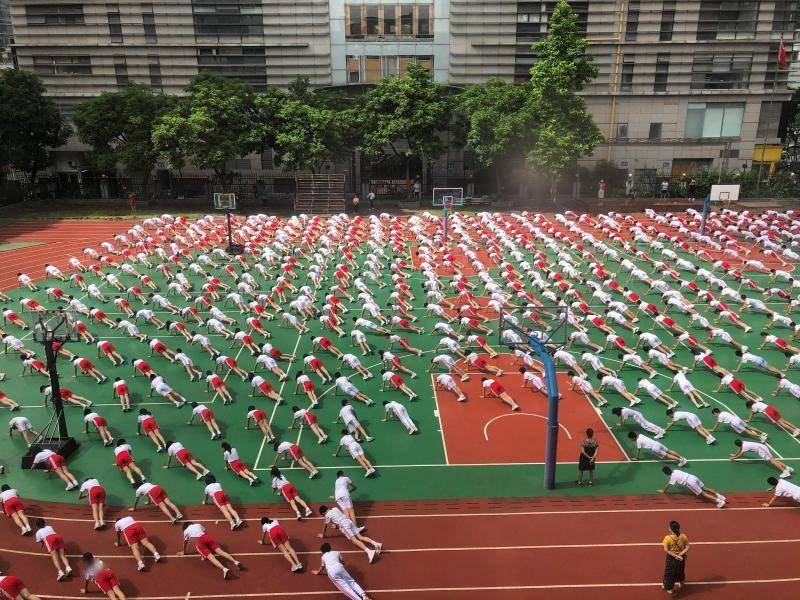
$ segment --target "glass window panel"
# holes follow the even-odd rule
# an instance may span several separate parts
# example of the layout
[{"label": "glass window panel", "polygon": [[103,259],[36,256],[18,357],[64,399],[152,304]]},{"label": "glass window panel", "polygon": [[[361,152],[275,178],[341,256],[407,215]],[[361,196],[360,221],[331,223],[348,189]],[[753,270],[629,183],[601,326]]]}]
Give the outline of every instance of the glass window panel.
[{"label": "glass window panel", "polygon": [[744,110],[744,106],[738,105],[729,105],[724,108],[724,115],[721,127],[721,135],[724,137],[739,137],[741,133],[741,127],[743,119]]},{"label": "glass window panel", "polygon": [[365,62],[365,83],[377,83],[381,77],[381,57],[377,56],[367,56]]},{"label": "glass window panel", "polygon": [[414,5],[403,5],[400,7],[401,17],[401,35],[406,36],[413,36],[413,19]]},{"label": "glass window panel", "polygon": [[365,7],[366,11],[366,34],[372,36],[380,35],[378,15],[378,5],[369,5]]},{"label": "glass window panel", "polygon": [[383,6],[383,35],[388,36],[397,36],[397,27],[396,18],[397,10],[396,6],[390,5]]},{"label": "glass window panel", "polygon": [[688,104],[687,115],[684,134],[686,138],[695,139],[702,137],[704,116],[705,112],[705,104]]},{"label": "glass window panel", "polygon": [[722,129],[722,125],[724,116],[724,106],[707,105],[704,116],[702,135],[701,137],[708,138],[713,138],[720,137]]},{"label": "glass window panel", "polygon": [[431,6],[425,5],[419,5],[417,8],[417,33],[418,37],[429,37],[432,35],[431,18]]}]

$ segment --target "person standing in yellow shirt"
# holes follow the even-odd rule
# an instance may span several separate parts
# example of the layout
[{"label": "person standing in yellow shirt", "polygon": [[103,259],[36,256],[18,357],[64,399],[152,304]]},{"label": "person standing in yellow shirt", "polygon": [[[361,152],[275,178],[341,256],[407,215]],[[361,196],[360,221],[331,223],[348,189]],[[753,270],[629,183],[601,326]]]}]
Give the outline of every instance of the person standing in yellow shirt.
[{"label": "person standing in yellow shirt", "polygon": [[662,543],[667,556],[664,572],[663,581],[663,589],[669,594],[673,594],[676,587],[679,589],[683,586],[685,579],[685,571],[686,557],[689,547],[689,542],[687,536],[681,533],[680,524],[676,521],[671,521],[669,525],[669,533],[664,538]]}]

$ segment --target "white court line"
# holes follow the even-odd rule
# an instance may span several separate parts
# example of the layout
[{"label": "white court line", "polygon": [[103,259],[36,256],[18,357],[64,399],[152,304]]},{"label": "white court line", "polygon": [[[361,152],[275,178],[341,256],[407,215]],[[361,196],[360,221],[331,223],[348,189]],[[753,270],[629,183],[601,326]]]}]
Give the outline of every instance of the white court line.
[{"label": "white court line", "polygon": [[[277,394],[283,399],[283,391],[286,383],[290,375],[291,366],[295,362],[297,351],[303,333],[298,332],[296,342],[291,355],[292,357],[289,362],[285,371],[287,377],[282,381]],[[253,466],[253,471],[262,470],[271,470],[271,468],[263,469],[258,467],[266,442],[266,436],[262,436],[260,447]],[[268,422],[271,427],[273,421],[279,405],[279,402],[275,402]]]},{"label": "white court line", "polygon": [[[502,517],[575,515],[616,514],[706,512],[720,513],[720,509],[710,506],[692,507],[673,507],[638,509],[634,508],[626,509],[570,510],[556,511],[552,510],[530,511],[493,512],[483,512],[467,513],[456,511],[445,513],[426,513],[378,514],[366,514],[364,518],[373,519],[440,518],[447,517],[466,518],[489,517]],[[763,511],[770,512],[790,510],[797,511],[799,507],[791,506],[775,506],[767,508],[760,506],[746,507],[726,507],[724,512],[739,511]],[[80,523],[94,523],[94,519],[86,519],[38,514],[33,514],[28,517],[41,517],[51,521],[73,522]],[[166,519],[154,520],[137,519],[138,523],[153,524],[167,524]],[[206,519],[192,519],[192,522],[207,523],[218,523],[220,518],[210,518]],[[322,516],[303,518],[307,521],[323,520]],[[260,522],[260,517],[242,519],[247,522]]]},{"label": "white court line", "polygon": [[[433,552],[487,552],[526,551],[565,549],[569,550],[580,549],[619,548],[661,548],[662,544],[649,541],[644,542],[577,544],[548,544],[493,546],[467,546],[384,549],[381,554],[415,554]],[[784,539],[738,540],[692,541],[692,546],[762,545],[785,544],[800,544],[800,539]],[[245,552],[235,551],[236,557],[271,557],[284,559],[280,553],[272,551],[258,551]],[[50,557],[47,553],[42,551],[38,552],[4,548],[0,548],[2,552],[12,554],[27,556]],[[198,555],[192,553],[188,554],[162,554],[162,558],[177,559],[194,559]],[[101,555],[94,554],[96,558],[104,560],[109,559],[130,560],[130,556],[123,554]],[[363,551],[358,550],[341,550],[341,554],[361,555]],[[319,553],[315,551],[297,551],[297,555],[304,555],[313,556]],[[69,558],[81,558],[84,554],[67,554]]]},{"label": "white court line", "polygon": [[434,373],[431,371],[430,376],[432,388],[432,393],[435,405],[435,410],[434,414],[438,421],[445,461],[446,466],[450,464],[446,446],[445,434],[444,432],[438,400],[438,394],[435,385]]},{"label": "white court line", "polygon": [[[499,462],[497,463],[433,463],[411,464],[396,464],[374,465],[378,468],[419,468],[472,467],[523,466],[541,466],[546,462]],[[633,463],[665,464],[673,461],[664,461],[656,459],[639,459],[641,460],[609,461],[601,461],[597,464],[606,465],[627,465]],[[695,459],[687,458],[688,463],[731,463],[730,458],[701,458]],[[737,459],[737,463],[753,463],[762,464],[764,459],[756,458]],[[358,469],[358,466],[318,466],[317,469]],[[558,465],[577,465],[578,461],[558,461]],[[791,458],[783,458],[782,461],[800,461],[800,456]],[[288,471],[295,467],[287,467]],[[261,468],[256,470],[269,470]]]},{"label": "white court line", "polygon": [[[384,594],[395,593],[477,592],[539,590],[614,588],[658,588],[662,587],[662,582],[622,582],[617,583],[555,584],[524,585],[514,586],[456,587],[368,589],[367,592]],[[200,599],[229,598],[295,597],[336,595],[341,598],[341,593],[337,589],[327,591],[291,592],[264,592],[260,593],[196,595],[191,597]],[[689,587],[710,586],[767,584],[800,582],[800,577],[796,578],[695,581],[690,582]],[[139,597],[139,600],[185,600],[187,595],[178,596],[151,596]],[[43,595],[39,596],[56,600],[84,600],[86,596]]]}]

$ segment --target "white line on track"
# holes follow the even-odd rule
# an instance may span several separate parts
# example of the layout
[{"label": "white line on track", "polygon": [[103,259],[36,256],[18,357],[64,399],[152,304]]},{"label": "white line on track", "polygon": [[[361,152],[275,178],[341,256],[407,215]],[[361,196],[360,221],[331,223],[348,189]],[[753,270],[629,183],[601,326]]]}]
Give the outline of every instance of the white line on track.
[{"label": "white line on track", "polygon": [[[485,592],[542,590],[617,588],[661,588],[662,582],[613,582],[609,583],[564,584],[551,584],[507,586],[463,587],[407,588],[368,589],[368,593],[381,594],[419,594],[424,593],[428,594],[452,592]],[[328,590],[326,591],[291,592],[275,592],[224,594],[196,595],[192,597],[201,600],[219,598],[270,598],[316,596],[342,596],[338,590]],[[709,586],[717,587],[729,585],[754,585],[792,583],[800,582],[800,577],[795,578],[722,580],[702,581],[692,581],[687,587],[692,588],[696,587]],[[185,595],[177,596],[149,596],[139,597],[139,600],[185,600]],[[86,596],[39,595],[41,597],[56,600],[84,600]]]},{"label": "white line on track", "polygon": [[[530,551],[562,549],[570,550],[581,549],[616,548],[661,548],[662,544],[649,541],[644,542],[577,544],[544,544],[530,545],[443,547],[385,549],[382,554],[413,554],[433,552],[487,552]],[[800,544],[800,539],[765,539],[763,540],[728,540],[706,541],[692,541],[692,546],[764,545],[783,544]],[[272,557],[284,559],[281,554],[273,551],[247,552],[236,551],[236,556],[248,557]],[[39,552],[1,548],[1,552],[26,556],[50,557],[46,552]],[[197,554],[162,554],[162,558],[175,559],[197,559]],[[104,560],[122,559],[130,561],[130,556],[126,554],[96,555],[95,557]],[[343,550],[339,553],[357,555],[362,554],[362,550]],[[319,553],[315,551],[297,551],[298,555],[314,556]],[[68,554],[68,558],[81,558],[83,554]]]},{"label": "white line on track", "polygon": [[[371,519],[441,518],[445,517],[468,518],[514,517],[525,516],[540,516],[614,514],[708,512],[721,513],[719,508],[708,506],[696,507],[670,507],[648,508],[567,510],[559,511],[554,510],[493,512],[475,512],[469,513],[457,511],[441,513],[426,513],[378,514],[366,514],[365,518]],[[796,506],[780,506],[767,508],[760,506],[746,507],[726,507],[724,512],[755,511],[773,512],[778,511],[798,511]],[[52,521],[94,523],[93,519],[87,519],[67,517],[59,517],[48,515],[33,514],[28,517],[42,517]],[[192,519],[192,522],[209,523],[218,523],[220,518],[210,518],[206,519]],[[152,524],[156,523],[167,524],[166,520],[136,520],[140,523]],[[251,522],[260,522],[260,517],[242,519]],[[310,517],[304,520],[322,520],[322,517]]]}]

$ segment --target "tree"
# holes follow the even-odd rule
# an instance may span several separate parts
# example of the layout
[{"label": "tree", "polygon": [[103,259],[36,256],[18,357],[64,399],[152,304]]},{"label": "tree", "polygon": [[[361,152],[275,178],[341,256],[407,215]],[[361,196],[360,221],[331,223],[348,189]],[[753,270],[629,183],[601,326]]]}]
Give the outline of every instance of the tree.
[{"label": "tree", "polygon": [[587,83],[597,76],[597,70],[585,53],[588,43],[578,32],[576,14],[565,0],[560,0],[548,22],[548,36],[532,46],[538,60],[531,69],[530,95],[528,101],[530,111],[536,121],[536,132],[533,145],[528,152],[527,159],[530,165],[544,172],[551,179],[551,193],[555,193],[555,186],[565,168],[580,157],[591,154],[603,138],[586,107],[584,99],[578,95]]},{"label": "tree", "polygon": [[324,91],[309,91],[307,80],[297,78],[289,87],[287,93],[273,88],[257,98],[256,103],[259,110],[259,122],[263,132],[263,146],[274,150],[278,164],[284,169],[292,171],[309,170],[313,172],[319,170],[323,162],[330,159],[353,144],[352,133],[357,130],[353,123],[353,114],[341,95]]},{"label": "tree", "polygon": [[167,96],[153,93],[148,86],[134,82],[119,92],[106,92],[80,105],[72,118],[80,141],[92,147],[89,158],[92,165],[101,170],[113,170],[118,165],[129,172],[144,174],[150,171],[159,155],[152,140],[152,131],[155,123],[172,106],[172,100]]},{"label": "tree", "polygon": [[[469,146],[480,163],[487,166],[517,162],[526,156],[533,140],[532,135],[535,124],[527,102],[530,91],[528,83],[520,85],[513,84],[498,78],[491,78],[484,84],[469,85],[457,98],[460,118],[459,126],[463,128],[465,141]],[[498,191],[500,187],[500,169],[495,167],[495,172],[498,178]]]},{"label": "tree", "polygon": [[58,147],[66,143],[71,131],[54,103],[44,95],[46,91],[40,79],[34,74],[26,71],[6,70],[0,74],[0,143],[0,165],[21,171],[24,175],[25,196],[29,199],[33,197],[39,170],[49,165],[51,160],[48,149]]},{"label": "tree", "polygon": [[187,87],[185,97],[170,110],[156,120],[152,133],[152,139],[155,151],[166,159],[169,166],[178,169],[183,167],[189,158],[194,166],[201,169],[214,169],[216,175],[224,180],[227,176],[226,161],[244,156],[261,148],[259,139],[263,133],[256,119],[255,92],[249,84],[237,80],[224,78],[207,72],[200,72]]},{"label": "tree", "polygon": [[[446,92],[445,86],[433,82],[428,70],[414,62],[408,66],[407,73],[401,77],[386,77],[363,95],[358,110],[358,123],[362,138],[357,147],[370,156],[382,156],[387,145],[394,154],[404,160],[406,169],[406,179],[409,180],[410,160],[415,157],[429,161],[436,160],[446,149],[446,142],[442,140],[442,134],[449,130],[452,114],[452,103]],[[407,148],[402,154],[396,147],[400,141],[405,141]],[[407,192],[409,198],[411,193],[410,187]]]}]

